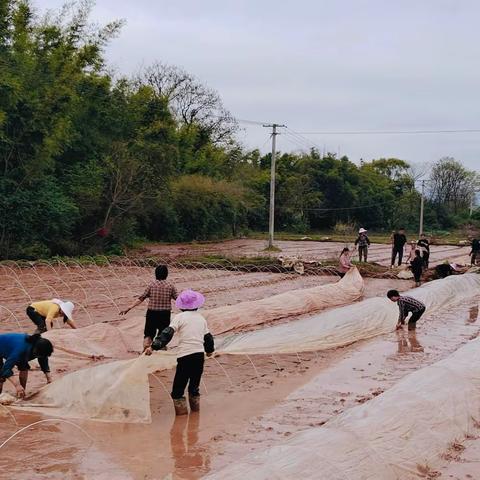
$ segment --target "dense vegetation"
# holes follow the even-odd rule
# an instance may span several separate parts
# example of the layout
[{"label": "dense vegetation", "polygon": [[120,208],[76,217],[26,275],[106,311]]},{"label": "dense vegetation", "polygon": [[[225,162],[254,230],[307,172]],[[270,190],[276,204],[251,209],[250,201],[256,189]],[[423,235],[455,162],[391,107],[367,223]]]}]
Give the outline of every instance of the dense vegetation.
[{"label": "dense vegetation", "polygon": [[[89,23],[89,3],[67,7],[56,15],[37,17],[28,1],[0,0],[0,258],[36,257],[54,254],[70,255],[106,250],[114,251],[136,238],[175,241],[226,237],[267,228],[270,156],[247,150],[235,142],[236,122],[225,109],[218,94],[180,68],[156,63],[134,78],[118,78],[109,73],[104,58],[104,46],[122,29],[119,21],[96,29]],[[389,229],[395,226],[417,226],[419,198],[412,172],[407,163],[396,159],[380,159],[358,165],[329,153],[322,158],[316,150],[300,154],[284,153],[278,157],[277,228],[298,232],[359,224],[376,229]],[[476,177],[452,159],[444,159],[435,167],[426,208],[426,223],[431,228],[448,228],[465,216]],[[451,171],[456,171],[455,189],[444,178],[452,179]]]}]

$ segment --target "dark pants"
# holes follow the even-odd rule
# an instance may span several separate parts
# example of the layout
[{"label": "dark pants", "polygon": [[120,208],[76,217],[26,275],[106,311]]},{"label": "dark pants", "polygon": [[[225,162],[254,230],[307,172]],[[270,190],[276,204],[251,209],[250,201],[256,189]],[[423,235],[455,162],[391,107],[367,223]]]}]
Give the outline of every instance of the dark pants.
[{"label": "dark pants", "polygon": [[427,268],[429,267],[429,259],[430,253],[428,252],[423,252],[422,258],[423,260],[424,267]]},{"label": "dark pants", "polygon": [[368,250],[368,246],[364,245],[366,246],[360,246],[358,247],[359,255],[359,261],[362,262],[362,256],[364,262],[367,262]]},{"label": "dark pants", "polygon": [[416,323],[421,317],[424,314],[425,310],[426,309],[423,309],[416,312],[413,312],[409,320],[408,326],[408,330],[415,330],[416,328]]},{"label": "dark pants", "polygon": [[413,270],[412,272],[414,276],[415,281],[416,283],[420,283],[421,280],[422,270]]},{"label": "dark pants", "polygon": [[28,306],[26,310],[27,315],[37,327],[40,333],[44,332],[47,330],[46,325],[46,317],[43,316],[38,313],[32,306]]},{"label": "dark pants", "polygon": [[174,399],[179,399],[183,397],[185,389],[188,383],[188,391],[190,396],[198,396],[201,377],[203,373],[204,363],[204,352],[199,352],[193,354],[178,358],[176,372],[174,379],[171,396]]},{"label": "dark pants", "polygon": [[395,261],[398,254],[398,265],[399,267],[402,263],[403,257],[403,247],[396,247],[394,246],[392,250],[392,254],[391,263],[392,267],[395,263]]},{"label": "dark pants", "polygon": [[159,333],[170,325],[171,314],[171,310],[147,310],[146,314],[146,318],[144,332],[144,338],[150,338],[152,341],[157,335]]},{"label": "dark pants", "polygon": [[471,266],[476,265],[477,261],[477,257],[479,256],[480,252],[480,251],[472,251],[471,260]]}]

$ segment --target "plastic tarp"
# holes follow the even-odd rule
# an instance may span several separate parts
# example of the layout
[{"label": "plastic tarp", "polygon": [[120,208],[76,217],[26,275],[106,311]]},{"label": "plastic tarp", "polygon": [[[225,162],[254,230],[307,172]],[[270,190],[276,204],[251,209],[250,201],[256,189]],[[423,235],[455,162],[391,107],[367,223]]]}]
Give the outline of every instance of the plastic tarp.
[{"label": "plastic tarp", "polygon": [[[263,353],[294,353],[302,351],[316,351],[343,346],[360,340],[369,338],[392,331],[395,327],[398,319],[398,306],[383,296],[368,299],[354,304],[338,308],[294,322],[272,326],[256,331],[231,336],[224,339],[221,348],[230,353],[244,353],[248,354]],[[452,276],[442,280],[430,282],[420,287],[405,293],[418,299],[425,303],[428,315],[446,305],[464,297],[480,292],[480,275],[474,274],[466,274],[459,276]]]},{"label": "plastic tarp", "polygon": [[357,268],[351,268],[339,282],[319,286],[311,288],[291,291],[255,301],[243,302],[234,305],[221,307],[205,311],[204,315],[212,332],[217,334],[252,326],[267,323],[287,317],[297,316],[346,304],[355,301],[363,295],[364,287],[364,282]]},{"label": "plastic tarp", "polygon": [[[108,363],[69,374],[42,389],[25,407],[53,415],[74,418],[89,418],[108,421],[139,422],[149,422],[151,418],[148,389],[149,383],[148,373],[171,368],[175,365],[175,355],[173,351],[156,353],[150,357],[141,356],[135,359]],[[385,298],[373,298],[346,307],[342,307],[308,318],[244,334],[233,335],[217,342],[218,353],[237,354],[274,353],[312,351],[336,347],[391,331],[395,328],[398,315],[398,306]],[[478,294],[480,290],[480,274],[465,274],[429,283],[409,293],[426,303],[428,315],[448,304],[474,294]]]},{"label": "plastic tarp", "polygon": [[268,479],[285,480],[295,478],[311,479],[322,478],[333,480],[403,480],[423,478],[441,463],[440,455],[448,450],[451,443],[473,433],[478,434],[478,421],[480,414],[480,340],[473,340],[446,359],[409,375],[385,393],[362,405],[348,410],[320,427],[301,432],[285,442],[251,455],[236,463],[206,477],[209,480],[223,479],[236,480],[263,480]]}]

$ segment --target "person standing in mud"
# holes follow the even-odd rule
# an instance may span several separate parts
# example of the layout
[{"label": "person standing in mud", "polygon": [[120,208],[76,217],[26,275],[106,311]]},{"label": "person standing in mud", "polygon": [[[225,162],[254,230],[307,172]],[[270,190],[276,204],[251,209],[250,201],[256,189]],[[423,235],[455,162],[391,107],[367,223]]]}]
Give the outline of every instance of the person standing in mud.
[{"label": "person standing in mud", "polygon": [[355,246],[358,246],[359,260],[359,262],[362,262],[362,257],[364,262],[367,262],[368,254],[368,249],[370,245],[370,241],[367,235],[367,230],[363,228],[360,228],[358,233],[360,233],[355,241]]},{"label": "person standing in mud", "polygon": [[426,306],[421,301],[409,296],[401,296],[397,290],[389,290],[387,293],[387,297],[393,302],[397,303],[399,308],[399,316],[396,328],[401,329],[405,325],[405,321],[409,313],[411,313],[408,324],[408,330],[415,330],[417,322],[425,312]]},{"label": "person standing in mud", "polygon": [[391,238],[392,242],[392,248],[391,267],[393,267],[395,263],[398,254],[398,266],[402,265],[403,256],[404,252],[404,247],[407,242],[407,239],[405,234],[405,230],[402,228],[394,232]]},{"label": "person standing in mud", "polygon": [[142,303],[147,298],[149,299],[145,322],[144,333],[143,351],[150,347],[154,338],[161,332],[170,325],[172,303],[177,297],[177,291],[174,285],[167,281],[168,273],[168,267],[165,265],[158,265],[155,270],[155,280],[151,282],[143,293],[132,306],[120,312],[120,315],[125,315],[131,310]]},{"label": "person standing in mud", "polygon": [[35,302],[29,305],[26,310],[27,315],[37,327],[35,333],[43,333],[49,329],[53,328],[54,319],[59,318],[63,318],[63,322],[71,327],[71,328],[76,329],[76,325],[73,319],[74,304],[69,301],[63,301],[59,299],[53,299],[51,300]]},{"label": "person standing in mud", "polygon": [[414,276],[415,282],[415,287],[419,287],[421,283],[421,276],[423,272],[423,269],[424,265],[420,250],[416,249],[418,250],[415,250],[415,256],[413,260],[411,260],[410,264],[410,268]]},{"label": "person standing in mud", "polygon": [[[3,389],[3,384],[7,379],[14,385],[18,398],[24,398],[28,377],[28,372],[30,367],[28,362],[36,358],[40,366],[46,377],[47,383],[51,383],[51,379],[48,358],[53,352],[53,344],[47,339],[42,338],[39,334],[30,335],[23,333],[6,333],[0,335],[0,395]],[[13,369],[16,365],[19,371],[19,376],[18,381],[14,374]]]},{"label": "person standing in mud", "polygon": [[426,270],[429,266],[430,246],[430,245],[429,241],[424,233],[421,233],[419,241],[418,239],[417,247],[420,249],[424,267]]},{"label": "person standing in mud", "polygon": [[154,340],[151,347],[145,350],[145,354],[150,355],[153,350],[163,350],[171,340],[174,334],[178,333],[179,340],[178,344],[177,365],[171,395],[174,405],[176,416],[189,414],[184,394],[185,390],[188,384],[189,402],[191,411],[195,412],[200,410],[200,395],[199,388],[204,366],[205,353],[210,357],[215,350],[213,337],[209,331],[206,320],[197,310],[204,304],[205,298],[201,293],[191,290],[186,290],[179,295],[176,301],[176,306],[183,312],[175,316],[169,327],[163,330]]},{"label": "person standing in mud", "polygon": [[471,251],[469,255],[471,258],[471,266],[476,266],[477,262],[477,260],[480,256],[480,240],[475,238],[473,238],[471,244]]}]

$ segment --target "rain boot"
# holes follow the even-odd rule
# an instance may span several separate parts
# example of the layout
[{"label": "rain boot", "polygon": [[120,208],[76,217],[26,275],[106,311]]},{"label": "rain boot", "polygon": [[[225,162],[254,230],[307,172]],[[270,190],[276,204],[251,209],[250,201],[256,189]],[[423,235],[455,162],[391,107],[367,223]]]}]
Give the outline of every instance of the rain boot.
[{"label": "rain boot", "polygon": [[200,395],[189,395],[189,400],[190,408],[192,412],[198,412],[200,409]]},{"label": "rain boot", "polygon": [[187,403],[185,397],[184,397],[177,399],[173,399],[174,406],[176,415],[177,416],[187,415],[188,413]]}]

